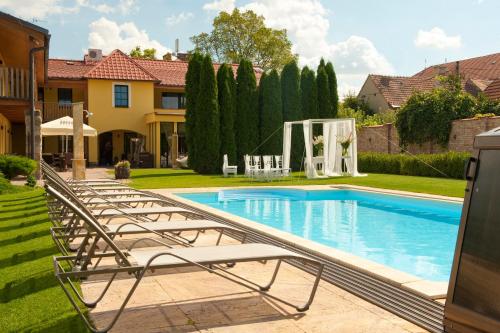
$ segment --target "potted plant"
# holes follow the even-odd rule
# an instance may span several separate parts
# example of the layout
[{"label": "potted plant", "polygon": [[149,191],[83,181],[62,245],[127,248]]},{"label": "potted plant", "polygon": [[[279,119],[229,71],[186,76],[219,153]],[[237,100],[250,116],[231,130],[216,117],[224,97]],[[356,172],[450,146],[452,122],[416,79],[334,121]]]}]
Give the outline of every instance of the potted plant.
[{"label": "potted plant", "polygon": [[324,143],[323,136],[321,135],[317,136],[316,135],[313,139],[313,145],[317,154],[317,156],[323,156],[323,149]]},{"label": "potted plant", "polygon": [[130,176],[130,162],[126,160],[121,160],[123,161],[119,161],[115,166],[115,179],[128,179]]}]

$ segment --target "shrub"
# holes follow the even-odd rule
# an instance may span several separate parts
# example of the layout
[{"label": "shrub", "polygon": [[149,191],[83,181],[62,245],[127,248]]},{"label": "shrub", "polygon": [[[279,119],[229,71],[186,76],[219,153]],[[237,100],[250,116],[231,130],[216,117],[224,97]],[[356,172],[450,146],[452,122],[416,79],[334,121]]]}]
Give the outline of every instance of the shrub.
[{"label": "shrub", "polygon": [[439,177],[449,177],[459,179],[463,178],[464,167],[470,155],[469,153],[459,152],[446,152],[448,153],[411,155],[403,154],[369,153],[360,153],[358,156],[358,163],[360,172],[376,173],[395,174],[416,176]]},{"label": "shrub", "polygon": [[4,174],[7,179],[11,179],[19,175],[29,176],[33,174],[36,169],[37,165],[36,161],[30,159],[22,156],[10,155],[0,155],[0,171]]},{"label": "shrub", "polygon": [[37,182],[35,177],[33,175],[29,175],[28,177],[27,175],[27,179],[26,186],[33,187],[35,187]]},{"label": "shrub", "polygon": [[9,192],[12,188],[13,187],[10,183],[9,180],[6,179],[3,173],[0,172],[0,194],[3,194]]},{"label": "shrub", "polygon": [[130,169],[130,162],[127,160],[121,160],[123,161],[119,161],[115,166],[117,168],[125,168]]}]

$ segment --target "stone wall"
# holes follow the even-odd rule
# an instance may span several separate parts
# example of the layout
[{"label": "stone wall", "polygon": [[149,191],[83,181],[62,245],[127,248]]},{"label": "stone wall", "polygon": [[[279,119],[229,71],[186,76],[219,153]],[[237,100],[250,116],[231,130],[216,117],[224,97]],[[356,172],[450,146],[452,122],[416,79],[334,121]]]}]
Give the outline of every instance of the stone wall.
[{"label": "stone wall", "polygon": [[[473,140],[476,135],[486,131],[500,126],[500,116],[492,117],[476,119],[467,119],[457,120],[453,122],[448,147],[444,148],[439,145],[427,143],[420,145],[413,144],[408,146],[408,151],[413,154],[428,153],[437,153],[447,151],[461,151],[472,152],[473,148]],[[397,130],[393,124],[384,124],[375,126],[361,127],[358,131],[357,135],[358,147],[358,152],[372,152],[391,153],[393,154],[401,152]]]}]

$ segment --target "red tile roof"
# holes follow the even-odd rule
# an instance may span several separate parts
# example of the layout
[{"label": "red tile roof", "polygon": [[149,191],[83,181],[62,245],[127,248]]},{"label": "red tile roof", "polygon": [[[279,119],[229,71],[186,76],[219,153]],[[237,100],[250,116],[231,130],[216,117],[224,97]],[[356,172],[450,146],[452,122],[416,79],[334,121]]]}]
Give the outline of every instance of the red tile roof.
[{"label": "red tile roof", "polygon": [[[185,77],[187,70],[188,62],[182,61],[151,60],[131,58],[119,50],[115,50],[109,55],[105,57],[99,62],[89,61],[49,59],[49,79],[105,79],[126,80],[157,81],[158,84],[164,86],[183,87],[185,84]],[[261,68],[255,67],[254,70],[258,83],[262,72]],[[233,71],[235,75],[238,65],[233,63]],[[214,64],[214,69],[216,72],[221,64]]]},{"label": "red tile roof", "polygon": [[[410,77],[399,76],[369,75],[367,80],[372,80],[391,107],[399,107],[409,98],[414,91],[430,91],[438,85],[437,76],[442,75],[448,75],[456,73],[457,62],[450,62],[448,63],[432,66],[425,69]],[[484,88],[484,85],[496,79],[500,79],[500,53],[488,55],[459,61],[459,71],[463,80],[462,84],[467,91],[474,93],[479,89]],[[471,88],[471,91],[466,89]]]},{"label": "red tile roof", "polygon": [[91,64],[87,64],[83,61],[76,60],[54,59],[48,59],[48,77],[51,79],[82,79],[85,74],[86,73],[95,66],[95,63]]},{"label": "red tile roof", "polygon": [[493,100],[500,100],[500,79],[497,79],[490,83],[486,89],[484,90],[484,94],[489,98]]},{"label": "red tile roof", "polygon": [[158,81],[157,77],[156,77],[131,58],[119,50],[114,50],[110,55],[104,58],[92,69],[84,75],[85,78],[96,79],[128,80],[139,81]]}]

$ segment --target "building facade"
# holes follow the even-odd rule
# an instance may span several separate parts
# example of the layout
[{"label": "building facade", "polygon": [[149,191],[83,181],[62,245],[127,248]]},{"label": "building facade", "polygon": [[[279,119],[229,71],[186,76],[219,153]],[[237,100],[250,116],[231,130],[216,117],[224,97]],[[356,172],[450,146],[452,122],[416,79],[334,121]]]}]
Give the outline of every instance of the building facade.
[{"label": "building facade", "polygon": [[[83,103],[86,114],[85,122],[97,130],[99,136],[86,139],[85,150],[86,159],[90,165],[112,165],[125,158],[137,166],[150,167],[176,167],[176,159],[187,154],[185,128],[185,77],[188,65],[187,61],[173,60],[151,60],[132,58],[118,49],[104,56],[101,51],[91,49],[82,60],[48,59],[48,82],[42,89],[43,100],[41,104],[44,121],[49,121],[70,114],[72,103]],[[43,143],[44,152],[55,152],[61,149],[63,139],[56,137],[46,137]],[[260,77],[260,70],[255,68],[256,77]],[[236,73],[237,65],[233,65],[233,72]],[[214,69],[218,70],[218,64],[214,64]]]}]

